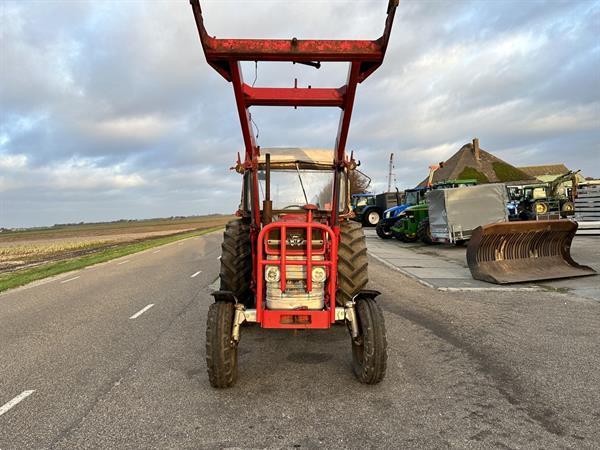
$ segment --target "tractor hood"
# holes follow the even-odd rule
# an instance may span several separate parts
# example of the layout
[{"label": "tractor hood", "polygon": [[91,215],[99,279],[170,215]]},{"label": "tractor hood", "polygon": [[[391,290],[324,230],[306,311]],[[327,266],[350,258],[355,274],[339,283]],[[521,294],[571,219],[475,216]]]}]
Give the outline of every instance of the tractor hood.
[{"label": "tractor hood", "polygon": [[395,206],[384,211],[384,218],[391,218],[395,217],[410,206],[412,205],[408,204],[400,204],[402,205]]}]

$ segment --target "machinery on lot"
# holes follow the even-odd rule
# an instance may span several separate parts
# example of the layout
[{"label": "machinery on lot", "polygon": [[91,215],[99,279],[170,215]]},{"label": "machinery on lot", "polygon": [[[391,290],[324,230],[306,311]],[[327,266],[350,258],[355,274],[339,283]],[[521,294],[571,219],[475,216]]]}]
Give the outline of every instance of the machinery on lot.
[{"label": "machinery on lot", "polygon": [[577,263],[570,256],[570,247],[577,230],[577,223],[570,220],[541,220],[525,222],[509,222],[490,224],[479,227],[474,231],[467,247],[467,262],[473,278],[497,284],[502,284],[593,275],[597,273],[591,268]]},{"label": "machinery on lot", "polygon": [[420,239],[419,238],[420,224],[428,219],[428,204],[424,202],[407,208],[399,214],[398,218],[391,228],[391,230],[393,237],[404,242],[414,242]]},{"label": "machinery on lot", "polygon": [[[422,192],[422,201],[416,205],[408,207],[398,213],[393,223],[389,228],[392,236],[404,242],[413,242],[420,240],[427,244],[433,244],[434,242],[431,237],[428,218],[429,214],[428,200],[429,190],[439,190],[462,187],[473,186],[477,184],[477,180],[473,179],[458,179],[456,180],[448,180],[434,184]],[[430,166],[430,180],[433,173],[439,166]]]},{"label": "machinery on lot", "polygon": [[479,226],[507,221],[507,191],[504,184],[484,184],[479,186],[453,188],[438,190],[433,190],[427,194],[428,212],[427,226],[425,230],[425,221],[421,221],[421,234],[427,233],[425,240],[440,243],[462,244],[470,239],[473,232]]},{"label": "machinery on lot", "polygon": [[[580,171],[570,171],[547,183],[537,183],[518,186],[509,186],[510,199],[513,206],[509,208],[515,210],[511,215],[511,220],[543,220],[565,218],[573,215],[575,210],[574,205],[574,200],[577,195],[577,188],[578,184],[577,175]],[[566,181],[571,181],[571,188],[566,190],[561,188]]]},{"label": "machinery on lot", "polygon": [[355,215],[354,219],[364,225],[362,226],[376,226],[379,222],[385,211],[400,204],[400,194],[397,192],[385,192],[387,193],[375,194],[368,193],[364,194],[353,194],[351,204]]},{"label": "machinery on lot", "polygon": [[[206,361],[211,385],[220,388],[232,386],[237,380],[237,353],[242,323],[256,323],[263,328],[288,329],[328,329],[337,321],[345,323],[350,331],[353,370],[360,383],[375,384],[384,379],[387,359],[385,327],[382,311],[375,299],[379,293],[365,289],[368,280],[366,247],[362,227],[349,219],[350,205],[348,175],[357,165],[352,155],[347,156],[345,149],[357,84],[363,81],[382,64],[389,39],[398,0],[389,0],[384,33],[378,40],[350,41],[300,40],[295,38],[284,40],[219,39],[210,36],[205,29],[199,0],[191,0],[194,16],[207,62],[222,76],[232,83],[245,146],[244,159],[239,156],[234,169],[242,175],[242,197],[237,219],[226,226],[222,248],[219,291],[213,292],[215,302],[209,306],[206,333]],[[254,105],[299,107],[304,106],[341,108],[341,117],[334,149],[325,151],[300,149],[260,149],[253,136],[249,108]],[[243,82],[240,61],[284,61],[320,67],[321,62],[349,62],[347,84],[338,88],[285,88],[253,87]]]},{"label": "machinery on lot", "polygon": [[381,218],[376,227],[376,232],[379,237],[383,239],[388,239],[394,237],[391,228],[398,219],[399,214],[411,206],[424,202],[424,195],[427,190],[424,186],[419,188],[410,189],[404,190],[404,202],[385,210]]}]

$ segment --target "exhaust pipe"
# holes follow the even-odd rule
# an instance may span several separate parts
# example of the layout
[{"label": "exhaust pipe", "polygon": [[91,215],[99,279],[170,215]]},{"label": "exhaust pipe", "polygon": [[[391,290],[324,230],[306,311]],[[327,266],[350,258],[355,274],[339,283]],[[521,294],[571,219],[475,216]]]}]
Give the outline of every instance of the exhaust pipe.
[{"label": "exhaust pipe", "polygon": [[474,231],[467,248],[467,262],[473,278],[491,283],[502,284],[584,276],[597,274],[592,268],[576,263],[570,255],[570,247],[578,227],[576,222],[568,220],[547,220],[541,221],[507,222],[486,225],[479,227]]}]

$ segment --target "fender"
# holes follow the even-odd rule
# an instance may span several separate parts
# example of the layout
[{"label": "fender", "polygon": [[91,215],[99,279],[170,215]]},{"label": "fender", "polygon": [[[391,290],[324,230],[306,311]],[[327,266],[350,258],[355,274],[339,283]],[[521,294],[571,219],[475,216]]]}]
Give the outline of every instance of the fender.
[{"label": "fender", "polygon": [[215,302],[225,302],[234,304],[238,304],[238,300],[232,291],[222,290],[217,290],[219,291],[214,291],[210,294],[214,297]]},{"label": "fender", "polygon": [[369,299],[376,300],[377,296],[381,295],[381,291],[365,289],[360,291],[353,297],[353,301],[356,302],[362,300]]}]

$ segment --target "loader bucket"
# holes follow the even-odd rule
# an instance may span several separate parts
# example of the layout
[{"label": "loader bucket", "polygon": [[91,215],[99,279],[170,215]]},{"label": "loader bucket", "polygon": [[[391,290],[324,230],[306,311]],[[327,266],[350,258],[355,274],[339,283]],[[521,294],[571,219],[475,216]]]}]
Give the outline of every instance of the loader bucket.
[{"label": "loader bucket", "polygon": [[571,243],[578,227],[577,223],[569,220],[548,220],[544,221],[506,222],[486,225],[479,227],[474,231],[467,248],[467,262],[473,278],[491,283],[502,284],[592,275],[596,273],[592,268],[578,264],[571,258],[570,251]]}]

